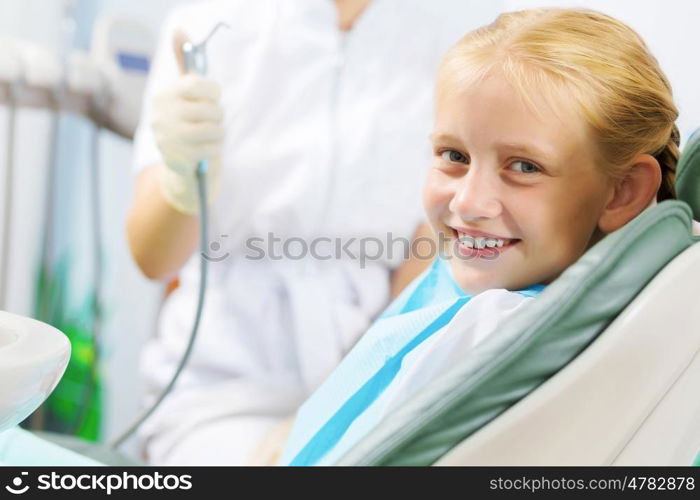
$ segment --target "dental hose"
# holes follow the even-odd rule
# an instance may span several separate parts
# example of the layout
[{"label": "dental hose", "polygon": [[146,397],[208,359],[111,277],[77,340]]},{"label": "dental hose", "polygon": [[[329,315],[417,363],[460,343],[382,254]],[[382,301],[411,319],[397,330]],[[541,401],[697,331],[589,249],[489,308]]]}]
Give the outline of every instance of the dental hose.
[{"label": "dental hose", "polygon": [[[208,261],[206,257],[208,237],[208,219],[206,178],[208,166],[207,161],[199,161],[195,172],[199,197],[200,251],[200,279],[196,312],[189,340],[185,351],[170,381],[151,406],[124,432],[111,444],[111,448],[116,448],[133,435],[145,420],[149,418],[171,391],[181,373],[191,354],[198,330],[203,309],[207,280]],[[198,44],[194,44],[188,40],[184,41],[181,46],[184,70],[189,73],[205,74],[207,70],[206,45],[213,35],[221,28],[231,29],[226,23],[219,22],[215,25],[203,41]]]},{"label": "dental hose", "polygon": [[208,235],[208,220],[206,174],[207,164],[204,160],[197,165],[196,173],[199,198],[199,221],[200,229],[199,233],[200,253],[200,279],[195,317],[187,346],[173,375],[168,384],[161,392],[153,404],[145,411],[117,438],[111,443],[110,447],[116,449],[135,433],[138,428],[147,420],[160,405],[166,396],[170,393],[186,364],[191,354],[199,327],[203,308],[207,282],[208,260],[206,259]]}]

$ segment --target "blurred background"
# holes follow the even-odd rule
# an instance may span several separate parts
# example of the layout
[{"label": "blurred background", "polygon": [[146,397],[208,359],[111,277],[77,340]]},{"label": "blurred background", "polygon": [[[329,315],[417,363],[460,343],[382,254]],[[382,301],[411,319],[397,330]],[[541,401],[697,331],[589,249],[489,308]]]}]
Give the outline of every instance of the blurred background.
[{"label": "blurred background", "polygon": [[[139,116],[142,92],[160,25],[168,9],[194,0],[3,0],[0,4],[0,156],[0,309],[50,322],[69,336],[74,349],[71,364],[59,387],[25,426],[80,436],[97,442],[117,436],[139,410],[138,357],[145,340],[155,331],[155,322],[169,283],[151,282],[142,276],[131,259],[126,242],[125,222],[132,195],[131,138]],[[678,122],[683,144],[700,122],[700,69],[694,60],[697,53],[696,22],[700,17],[700,3],[688,0],[584,1],[518,1],[432,0],[424,5],[445,20],[444,27],[455,40],[467,31],[492,21],[499,12],[537,6],[584,6],[608,13],[631,25],[646,40],[671,81],[681,114]]]}]

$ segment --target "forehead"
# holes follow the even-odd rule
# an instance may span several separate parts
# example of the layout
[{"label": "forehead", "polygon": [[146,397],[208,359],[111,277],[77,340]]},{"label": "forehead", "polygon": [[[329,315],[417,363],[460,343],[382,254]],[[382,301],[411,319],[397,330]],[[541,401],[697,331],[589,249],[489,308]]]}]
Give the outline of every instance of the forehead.
[{"label": "forehead", "polygon": [[436,97],[434,138],[445,134],[456,135],[465,141],[475,144],[489,145],[528,144],[537,145],[537,149],[548,152],[550,156],[566,156],[579,152],[583,148],[591,149],[590,133],[581,112],[572,100],[562,93],[545,92],[543,87],[530,88],[512,84],[508,79],[497,73],[490,73],[468,82],[439,82]]}]

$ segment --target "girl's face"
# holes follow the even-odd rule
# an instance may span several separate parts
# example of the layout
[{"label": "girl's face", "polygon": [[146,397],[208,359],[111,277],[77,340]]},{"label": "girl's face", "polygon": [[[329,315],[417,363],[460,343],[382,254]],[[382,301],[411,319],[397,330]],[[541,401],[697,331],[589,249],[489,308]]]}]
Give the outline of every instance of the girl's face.
[{"label": "girl's face", "polygon": [[434,131],[431,135],[434,157],[424,190],[424,205],[430,222],[437,234],[443,233],[443,251],[447,254],[457,283],[468,293],[475,294],[491,288],[521,289],[537,283],[548,284],[580,257],[600,236],[597,224],[613,187],[611,182],[595,165],[593,146],[581,117],[572,112],[555,114],[543,108],[539,117],[528,108],[513,88],[501,78],[487,77],[466,91],[443,95],[437,105]]}]

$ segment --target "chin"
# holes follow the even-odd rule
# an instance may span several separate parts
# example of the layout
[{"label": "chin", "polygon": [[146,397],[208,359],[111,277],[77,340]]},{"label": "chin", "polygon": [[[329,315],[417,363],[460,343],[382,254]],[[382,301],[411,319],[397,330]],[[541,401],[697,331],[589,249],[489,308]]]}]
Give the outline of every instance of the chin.
[{"label": "chin", "polygon": [[452,268],[454,278],[459,287],[465,292],[471,295],[477,295],[477,294],[490,289],[501,288],[505,288],[504,284],[491,273],[487,274],[476,273],[472,270]]}]

